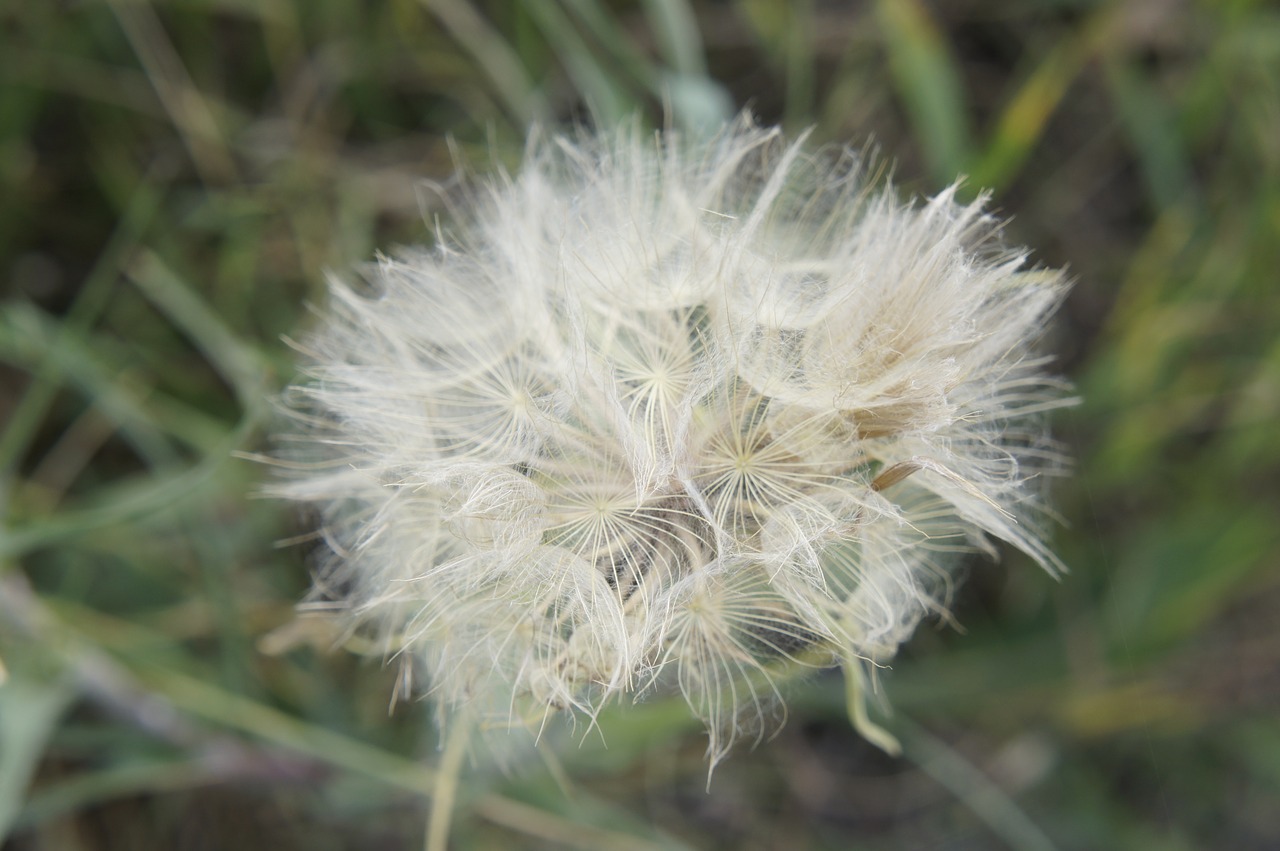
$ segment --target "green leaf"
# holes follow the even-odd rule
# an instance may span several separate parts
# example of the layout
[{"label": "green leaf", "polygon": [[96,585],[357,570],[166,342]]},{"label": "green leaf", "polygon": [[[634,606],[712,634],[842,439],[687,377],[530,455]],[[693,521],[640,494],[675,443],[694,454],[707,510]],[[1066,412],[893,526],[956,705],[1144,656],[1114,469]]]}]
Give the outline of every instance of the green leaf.
[{"label": "green leaf", "polygon": [[76,692],[68,680],[62,679],[47,683],[16,674],[0,687],[0,842],[6,837],[21,809],[29,784],[44,751],[46,743],[56,728],[62,714],[76,696]]},{"label": "green leaf", "polygon": [[877,5],[878,16],[885,35],[891,69],[936,183],[943,185],[950,184],[965,169],[971,145],[965,98],[955,60],[926,8],[917,0],[882,0]]}]

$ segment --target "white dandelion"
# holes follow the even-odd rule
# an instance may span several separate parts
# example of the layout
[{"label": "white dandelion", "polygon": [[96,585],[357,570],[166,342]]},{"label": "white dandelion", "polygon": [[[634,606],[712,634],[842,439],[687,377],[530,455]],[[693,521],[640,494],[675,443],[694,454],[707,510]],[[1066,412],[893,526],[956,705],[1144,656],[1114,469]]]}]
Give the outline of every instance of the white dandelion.
[{"label": "white dandelion", "polygon": [[805,667],[842,666],[862,731],[886,748],[892,740],[865,720],[859,700],[867,668],[887,661],[925,615],[944,610],[956,554],[1007,541],[1053,572],[1059,567],[1043,540],[1042,480],[1061,465],[1041,417],[1066,396],[1034,345],[1066,286],[1059,272],[1027,268],[1025,250],[1007,248],[983,200],[959,203],[954,188],[924,202],[904,204],[851,153],[816,152],[743,120],[711,140],[689,141],[628,128],[601,137],[532,137],[520,172],[476,183],[430,249],[378,259],[359,290],[335,278],[324,322],[305,345],[305,377],[286,397],[301,426],[293,436],[294,470],[279,492],[317,507],[333,554],[319,581],[343,599],[352,624],[375,626],[389,652],[411,661],[443,713],[460,706],[489,723],[538,725],[551,709],[594,714],[610,699],[678,688],[708,727],[713,764],[742,733],[760,733],[777,710],[779,680]]}]

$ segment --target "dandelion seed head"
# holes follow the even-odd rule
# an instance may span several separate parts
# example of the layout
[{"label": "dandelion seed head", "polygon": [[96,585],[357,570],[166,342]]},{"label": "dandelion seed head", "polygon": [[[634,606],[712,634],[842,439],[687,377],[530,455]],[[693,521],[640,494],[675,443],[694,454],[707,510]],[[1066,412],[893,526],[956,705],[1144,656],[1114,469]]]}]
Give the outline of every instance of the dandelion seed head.
[{"label": "dandelion seed head", "polygon": [[928,613],[944,611],[956,555],[1007,541],[1052,571],[1060,567],[1043,540],[1042,482],[1062,464],[1041,420],[1066,394],[1034,347],[1065,286],[1061,273],[1026,269],[1026,252],[1005,246],[984,198],[960,203],[953,188],[921,203],[904,203],[852,153],[817,152],[743,119],[710,141],[646,134],[633,126],[593,137],[533,136],[520,171],[478,182],[433,247],[380,258],[363,271],[365,287],[334,277],[329,310],[308,344],[305,376],[286,398],[300,425],[290,450],[309,463],[279,484],[280,494],[318,506],[334,554],[320,582],[348,589],[350,618],[380,628],[389,652],[413,661],[440,707],[477,706],[499,724],[536,724],[551,710],[594,714],[609,700],[677,688],[708,726],[713,763],[744,733],[762,734],[778,711],[779,681],[805,667],[883,663]]}]

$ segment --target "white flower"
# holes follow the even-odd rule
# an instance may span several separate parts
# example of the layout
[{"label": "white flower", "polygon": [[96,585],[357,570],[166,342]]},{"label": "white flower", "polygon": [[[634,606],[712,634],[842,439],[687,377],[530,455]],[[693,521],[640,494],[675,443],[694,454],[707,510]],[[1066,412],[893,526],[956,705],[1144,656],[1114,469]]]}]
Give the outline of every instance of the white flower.
[{"label": "white flower", "polygon": [[1038,416],[1064,398],[1032,344],[1064,291],[1060,273],[1024,269],[1025,252],[1004,247],[983,202],[958,203],[951,189],[922,204],[902,204],[889,188],[867,185],[855,154],[807,153],[804,144],[742,121],[708,142],[647,135],[632,127],[598,139],[532,138],[520,173],[479,183],[433,248],[381,259],[366,275],[372,296],[335,280],[327,318],[308,344],[307,379],[288,394],[303,429],[299,455],[320,458],[280,487],[284,495],[318,505],[334,555],[323,584],[343,589],[353,620],[379,624],[390,650],[411,656],[444,709],[463,705],[506,722],[536,722],[550,708],[593,713],[610,698],[674,685],[709,726],[713,762],[742,730],[757,729],[774,701],[774,679],[797,666],[843,665],[849,678],[890,657],[924,615],[944,607],[953,554],[1007,540],[1052,571],[1057,565],[1040,538],[1039,478],[1058,464]]}]

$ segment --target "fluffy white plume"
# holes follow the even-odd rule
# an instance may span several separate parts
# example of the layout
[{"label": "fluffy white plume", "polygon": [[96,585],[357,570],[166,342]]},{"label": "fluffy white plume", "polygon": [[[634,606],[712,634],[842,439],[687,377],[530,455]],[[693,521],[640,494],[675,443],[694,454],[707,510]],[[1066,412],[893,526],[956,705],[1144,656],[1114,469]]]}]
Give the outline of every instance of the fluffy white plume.
[{"label": "fluffy white plume", "polygon": [[284,495],[317,505],[334,554],[322,582],[345,598],[355,623],[376,623],[393,651],[415,661],[444,709],[463,704],[511,723],[537,722],[549,708],[593,712],[613,696],[677,686],[710,729],[713,761],[745,730],[757,729],[775,699],[774,679],[797,665],[843,665],[849,678],[891,656],[924,614],[944,607],[952,554],[1004,539],[1054,571],[1040,533],[1039,480],[1059,463],[1039,416],[1064,398],[1032,345],[1064,290],[1060,273],[1024,269],[1025,252],[1004,247],[982,201],[957,203],[953,189],[921,204],[902,204],[888,187],[868,184],[857,155],[819,153],[743,120],[711,141],[689,142],[628,128],[603,138],[533,138],[520,173],[477,184],[431,249],[378,260],[359,291],[335,279],[326,319],[307,345],[306,379],[286,396],[302,427]]}]

